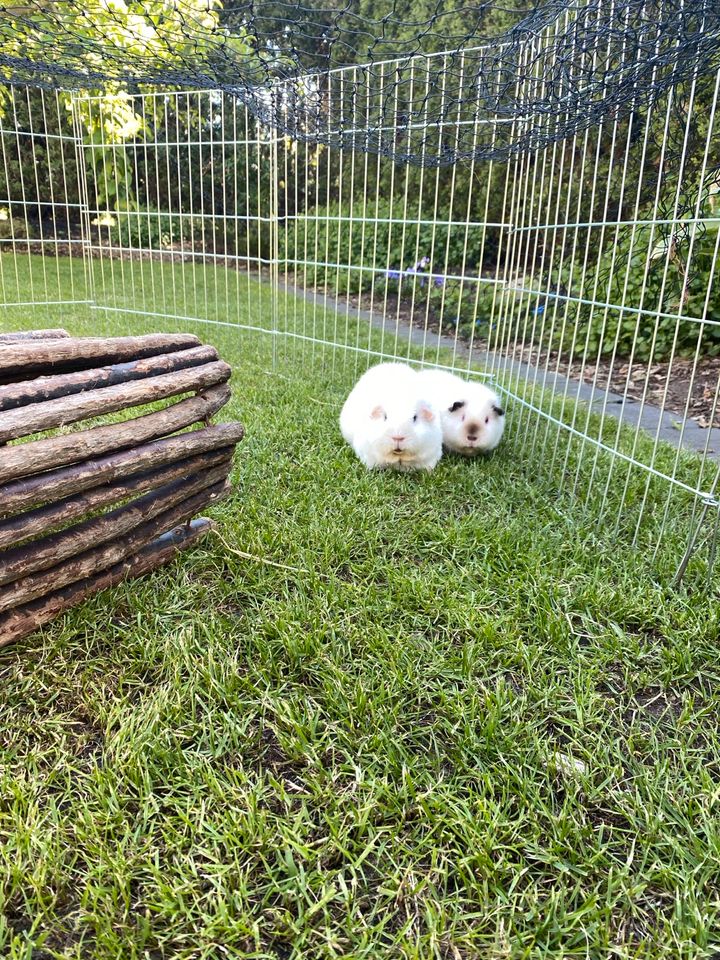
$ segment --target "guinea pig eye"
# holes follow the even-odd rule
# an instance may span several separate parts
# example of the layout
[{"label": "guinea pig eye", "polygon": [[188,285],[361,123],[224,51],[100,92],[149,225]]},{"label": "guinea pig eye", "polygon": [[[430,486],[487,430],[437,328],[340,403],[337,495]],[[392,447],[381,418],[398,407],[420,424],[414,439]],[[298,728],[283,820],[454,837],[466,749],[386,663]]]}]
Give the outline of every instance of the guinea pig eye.
[{"label": "guinea pig eye", "polygon": [[489,418],[487,415],[485,418],[485,422],[486,424],[489,423]]},{"label": "guinea pig eye", "polygon": [[413,417],[413,422],[417,422],[417,420],[418,418],[416,413]]}]

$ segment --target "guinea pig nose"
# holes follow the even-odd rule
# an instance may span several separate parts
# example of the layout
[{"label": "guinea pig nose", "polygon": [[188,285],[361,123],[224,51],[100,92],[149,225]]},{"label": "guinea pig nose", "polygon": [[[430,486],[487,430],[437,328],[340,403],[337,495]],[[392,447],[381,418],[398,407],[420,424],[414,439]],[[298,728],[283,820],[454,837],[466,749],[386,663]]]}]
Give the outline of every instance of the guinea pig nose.
[{"label": "guinea pig nose", "polygon": [[405,435],[400,435],[402,436],[392,436],[391,439],[396,442],[399,443],[405,440]]}]

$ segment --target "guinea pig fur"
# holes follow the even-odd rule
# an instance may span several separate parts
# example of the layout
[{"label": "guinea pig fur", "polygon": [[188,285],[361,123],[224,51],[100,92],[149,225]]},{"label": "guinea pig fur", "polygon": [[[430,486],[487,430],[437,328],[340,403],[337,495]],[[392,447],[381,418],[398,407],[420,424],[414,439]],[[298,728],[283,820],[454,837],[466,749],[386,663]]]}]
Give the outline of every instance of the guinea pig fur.
[{"label": "guinea pig fur", "polygon": [[482,452],[488,452],[496,448],[500,442],[505,428],[505,414],[497,394],[491,388],[479,383],[466,381],[450,372],[437,370],[427,370],[417,373],[422,385],[422,392],[440,412],[444,446],[448,449],[467,456],[472,456]]},{"label": "guinea pig fur", "polygon": [[405,471],[432,470],[442,456],[442,427],[437,409],[423,396],[419,374],[407,365],[400,363],[383,363],[366,370],[349,395],[341,411],[340,424],[342,435],[360,460],[368,469],[387,468]]}]

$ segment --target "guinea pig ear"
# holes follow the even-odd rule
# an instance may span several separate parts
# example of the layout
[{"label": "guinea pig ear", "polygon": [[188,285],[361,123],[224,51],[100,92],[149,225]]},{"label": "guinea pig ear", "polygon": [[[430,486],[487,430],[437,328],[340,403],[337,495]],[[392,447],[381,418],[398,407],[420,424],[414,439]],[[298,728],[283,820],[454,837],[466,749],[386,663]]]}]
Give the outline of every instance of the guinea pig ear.
[{"label": "guinea pig ear", "polygon": [[493,404],[492,408],[495,413],[498,417],[500,417],[504,416],[505,412],[500,406]]},{"label": "guinea pig ear", "polygon": [[452,405],[448,408],[450,413],[454,413],[461,409],[466,405],[465,401],[460,400],[452,403]]},{"label": "guinea pig ear", "polygon": [[371,412],[370,415],[371,419],[376,420],[381,419],[385,417],[385,413],[384,409],[381,405],[377,405]]},{"label": "guinea pig ear", "polygon": [[422,419],[427,422],[433,422],[435,418],[435,413],[433,409],[429,405],[425,403],[421,403],[418,408],[418,413],[421,418]]}]

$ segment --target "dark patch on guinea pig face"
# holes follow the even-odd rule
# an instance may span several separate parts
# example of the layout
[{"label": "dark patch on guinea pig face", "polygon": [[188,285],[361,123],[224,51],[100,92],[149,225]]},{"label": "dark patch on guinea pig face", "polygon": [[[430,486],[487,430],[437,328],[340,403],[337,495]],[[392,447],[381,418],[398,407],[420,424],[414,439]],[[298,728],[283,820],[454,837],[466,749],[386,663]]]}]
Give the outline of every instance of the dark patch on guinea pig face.
[{"label": "dark patch on guinea pig face", "polygon": [[494,404],[492,408],[495,413],[500,417],[504,416],[505,412],[502,408]]},{"label": "dark patch on guinea pig face", "polygon": [[453,413],[464,407],[466,404],[466,402],[461,400],[459,401],[455,401],[449,408],[449,413]]}]

